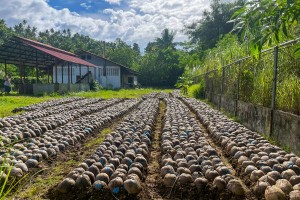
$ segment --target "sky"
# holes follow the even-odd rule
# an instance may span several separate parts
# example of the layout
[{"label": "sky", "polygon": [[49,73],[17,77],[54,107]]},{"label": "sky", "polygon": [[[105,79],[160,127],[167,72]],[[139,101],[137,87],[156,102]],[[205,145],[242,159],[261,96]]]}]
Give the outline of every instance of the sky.
[{"label": "sky", "polygon": [[142,49],[146,47],[147,43],[160,36],[163,29],[167,28],[176,31],[175,41],[179,42],[187,40],[187,36],[182,31],[185,25],[198,21],[201,17],[204,10],[209,8],[210,0],[0,0],[0,18],[5,20],[8,26],[13,26],[25,20],[32,26],[36,27],[41,31],[52,28],[56,30],[70,29],[73,34],[77,32],[99,40],[113,41],[118,37],[129,44],[138,43]]}]

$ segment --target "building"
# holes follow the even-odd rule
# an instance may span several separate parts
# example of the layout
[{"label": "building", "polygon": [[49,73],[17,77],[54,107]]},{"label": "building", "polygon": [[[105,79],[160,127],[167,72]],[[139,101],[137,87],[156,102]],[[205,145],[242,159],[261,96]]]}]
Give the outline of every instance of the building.
[{"label": "building", "polygon": [[[92,76],[91,72],[96,70],[97,66],[94,65],[82,59],[76,54],[59,49],[49,45],[25,38],[15,36],[0,46],[0,63],[4,63],[5,69],[5,75],[8,74],[7,69],[7,64],[12,64],[19,68],[20,81],[18,84],[19,93],[26,94],[38,94],[58,92],[60,93],[82,91],[90,90],[89,84],[93,77]],[[87,71],[82,71],[82,75],[81,79],[85,79],[77,83],[73,77],[76,72],[73,68],[73,66],[83,66]],[[36,74],[35,83],[26,83],[26,71],[30,68],[35,68]],[[41,74],[48,76],[47,82],[42,82],[38,79],[41,78]]]},{"label": "building", "polygon": [[[114,89],[119,88],[131,88],[137,86],[138,82],[137,76],[138,74],[137,72],[125,66],[112,61],[105,58],[101,56],[94,54],[90,52],[81,50],[77,53],[80,57],[81,59],[93,64],[94,65],[98,67],[93,71],[92,70],[92,75],[100,83],[102,87],[106,88],[110,88]],[[78,70],[77,67],[76,70]]]}]

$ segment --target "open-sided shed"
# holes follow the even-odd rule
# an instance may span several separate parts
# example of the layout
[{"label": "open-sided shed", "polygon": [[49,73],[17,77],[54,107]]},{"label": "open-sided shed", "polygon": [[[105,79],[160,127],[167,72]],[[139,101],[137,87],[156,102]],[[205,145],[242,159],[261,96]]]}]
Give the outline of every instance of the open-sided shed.
[{"label": "open-sided shed", "polygon": [[[48,45],[32,40],[20,37],[14,36],[7,42],[0,47],[0,63],[4,63],[5,67],[5,74],[7,74],[7,64],[13,64],[19,68],[20,74],[20,80],[19,91],[20,93],[33,94],[57,92],[77,91],[89,89],[89,83],[92,79],[96,79],[91,74],[90,68],[94,68],[95,71],[97,66],[79,58],[76,54]],[[24,84],[23,80],[24,76],[24,72],[27,67],[36,67],[36,83],[32,84]],[[48,83],[40,84],[38,82],[38,78],[39,70],[43,70],[47,72],[48,76]],[[80,69],[80,81],[74,81],[69,78],[72,77],[73,69],[72,65],[77,65]],[[60,75],[62,77],[58,77],[58,66],[62,67]],[[86,69],[81,75],[81,67]],[[63,81],[58,83],[59,78]],[[66,72],[64,76],[64,71]]]}]

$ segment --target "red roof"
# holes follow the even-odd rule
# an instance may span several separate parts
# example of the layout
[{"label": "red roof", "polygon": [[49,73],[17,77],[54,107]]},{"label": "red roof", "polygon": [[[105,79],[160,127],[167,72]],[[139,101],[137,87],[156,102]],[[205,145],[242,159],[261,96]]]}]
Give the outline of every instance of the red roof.
[{"label": "red roof", "polygon": [[36,49],[50,55],[59,59],[62,60],[70,62],[87,66],[91,66],[95,67],[95,65],[79,58],[77,55],[67,51],[50,46],[52,45],[47,45],[36,41],[20,37],[15,37],[20,41],[23,43]]}]

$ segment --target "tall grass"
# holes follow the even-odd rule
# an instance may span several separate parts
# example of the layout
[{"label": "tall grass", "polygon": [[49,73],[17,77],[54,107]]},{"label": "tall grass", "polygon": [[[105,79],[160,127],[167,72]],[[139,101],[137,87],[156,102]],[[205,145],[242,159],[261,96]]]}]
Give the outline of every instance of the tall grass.
[{"label": "tall grass", "polygon": [[[263,53],[258,56],[253,56],[239,62],[235,62],[239,59],[248,56],[246,43],[240,44],[235,36],[230,36],[230,35],[223,38],[217,45],[217,47],[207,51],[203,60],[203,66],[198,73],[204,78],[203,74],[207,73],[205,79],[206,91],[216,94],[221,94],[222,76],[221,67],[224,66],[225,73],[223,86],[223,94],[234,99],[236,98],[237,90],[237,82],[239,76],[239,99],[243,101],[269,107],[271,106],[272,96],[272,90],[274,67],[274,55],[272,50]],[[276,99],[276,107],[275,108],[300,115],[300,58],[295,56],[295,50],[297,46],[290,45],[290,46],[279,48],[278,69],[278,75]],[[230,63],[235,63],[233,64],[227,65]]]}]

